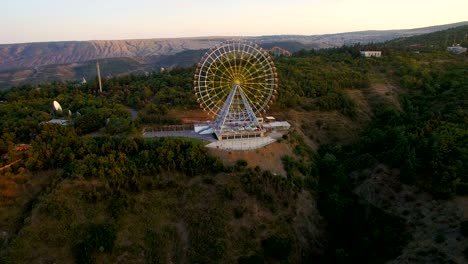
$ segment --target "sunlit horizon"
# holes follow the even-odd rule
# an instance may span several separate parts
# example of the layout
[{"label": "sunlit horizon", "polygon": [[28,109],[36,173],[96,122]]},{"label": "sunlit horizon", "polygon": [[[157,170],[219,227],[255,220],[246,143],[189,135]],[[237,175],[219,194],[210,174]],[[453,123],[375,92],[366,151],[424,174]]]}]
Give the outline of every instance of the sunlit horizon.
[{"label": "sunlit horizon", "polygon": [[468,21],[468,1],[406,1],[400,0],[384,3],[366,0],[295,0],[283,1],[275,0],[239,1],[222,3],[212,0],[202,0],[195,2],[184,0],[174,0],[169,3],[159,1],[139,0],[129,1],[119,0],[115,1],[105,0],[97,2],[87,0],[71,3],[64,1],[51,0],[37,1],[18,0],[3,3],[4,14],[0,18],[2,29],[0,36],[0,44],[60,41],[115,40],[168,38],[182,38],[228,36],[306,35],[318,35],[373,30],[387,30],[410,29],[449,24]]}]

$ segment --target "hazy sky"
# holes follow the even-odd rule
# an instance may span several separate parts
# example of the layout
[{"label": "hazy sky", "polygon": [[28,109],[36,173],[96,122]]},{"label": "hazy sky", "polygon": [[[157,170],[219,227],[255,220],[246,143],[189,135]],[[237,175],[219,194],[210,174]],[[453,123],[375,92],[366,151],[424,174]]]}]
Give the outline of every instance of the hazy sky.
[{"label": "hazy sky", "polygon": [[468,0],[389,0],[385,1],[369,0],[236,0],[229,1],[214,0],[87,0],[0,0],[1,13],[0,20],[0,43],[34,42],[43,41],[147,38],[235,35],[235,36],[285,34],[304,34],[308,35],[367,30],[404,29],[468,21]]}]

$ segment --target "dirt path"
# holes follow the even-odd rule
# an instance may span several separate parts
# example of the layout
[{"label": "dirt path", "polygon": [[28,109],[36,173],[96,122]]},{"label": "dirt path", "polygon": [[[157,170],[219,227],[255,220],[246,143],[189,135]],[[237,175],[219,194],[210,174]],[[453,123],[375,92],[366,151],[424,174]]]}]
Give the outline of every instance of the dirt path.
[{"label": "dirt path", "polygon": [[181,244],[182,254],[179,255],[179,259],[180,263],[188,263],[187,260],[189,245],[189,236],[186,224],[182,221],[179,221],[176,225],[177,234],[178,234]]},{"label": "dirt path", "polygon": [[209,121],[213,121],[213,117],[210,117],[207,113],[200,109],[195,109],[197,110],[186,110],[188,111],[180,110],[169,110],[168,115],[168,116],[173,117],[179,119],[185,124],[203,123]]},{"label": "dirt path", "polygon": [[0,168],[0,171],[2,171],[8,168],[21,161],[23,160],[21,159],[19,160],[17,160]]},{"label": "dirt path", "polygon": [[128,106],[126,108],[130,111],[132,119],[132,120],[136,120],[138,117],[138,111]]}]

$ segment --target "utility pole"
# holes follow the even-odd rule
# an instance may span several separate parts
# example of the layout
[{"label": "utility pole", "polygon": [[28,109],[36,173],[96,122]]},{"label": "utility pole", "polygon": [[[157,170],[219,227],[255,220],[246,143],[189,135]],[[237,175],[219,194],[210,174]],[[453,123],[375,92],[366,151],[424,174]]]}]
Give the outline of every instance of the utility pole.
[{"label": "utility pole", "polygon": [[102,86],[101,79],[100,68],[99,61],[97,61],[96,65],[98,77],[99,89],[100,93],[102,93]]}]

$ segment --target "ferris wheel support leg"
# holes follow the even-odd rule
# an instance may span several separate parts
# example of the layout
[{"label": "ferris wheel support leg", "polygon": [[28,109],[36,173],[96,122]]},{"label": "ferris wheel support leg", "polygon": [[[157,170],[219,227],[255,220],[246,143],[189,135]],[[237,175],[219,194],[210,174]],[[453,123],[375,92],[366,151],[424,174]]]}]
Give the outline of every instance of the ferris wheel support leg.
[{"label": "ferris wheel support leg", "polygon": [[215,130],[221,130],[223,125],[224,125],[226,118],[229,112],[230,107],[232,104],[233,99],[238,87],[238,85],[237,85],[232,88],[230,93],[225,102],[224,103],[223,107],[220,114],[215,123]]},{"label": "ferris wheel support leg", "polygon": [[239,94],[241,95],[242,99],[247,111],[249,116],[251,120],[255,125],[255,126],[259,127],[260,125],[256,116],[247,99],[244,93],[243,92],[241,87],[239,87]]}]

